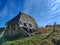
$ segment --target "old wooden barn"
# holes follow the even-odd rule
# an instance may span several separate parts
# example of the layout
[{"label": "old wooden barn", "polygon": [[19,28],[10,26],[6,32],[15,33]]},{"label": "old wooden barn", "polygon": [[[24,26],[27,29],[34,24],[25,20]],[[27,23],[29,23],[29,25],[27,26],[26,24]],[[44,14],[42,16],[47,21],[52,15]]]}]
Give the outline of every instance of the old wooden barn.
[{"label": "old wooden barn", "polygon": [[18,36],[22,35],[26,36],[32,34],[30,33],[34,33],[36,30],[34,29],[38,28],[38,25],[37,25],[35,20],[30,16],[22,12],[18,12],[20,13],[12,19],[7,22],[6,23],[7,28],[6,26],[5,31],[4,35],[7,36],[15,36],[20,35]]}]

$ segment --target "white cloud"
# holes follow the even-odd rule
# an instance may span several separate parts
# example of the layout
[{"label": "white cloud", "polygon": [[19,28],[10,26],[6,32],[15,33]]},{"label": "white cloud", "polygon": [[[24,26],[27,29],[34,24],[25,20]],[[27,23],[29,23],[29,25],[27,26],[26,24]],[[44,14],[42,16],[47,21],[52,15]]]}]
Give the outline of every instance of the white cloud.
[{"label": "white cloud", "polygon": [[36,10],[40,8],[40,1],[42,0],[27,0],[25,1],[24,10],[26,12],[31,12],[31,9],[32,11],[35,7],[35,11]]},{"label": "white cloud", "polygon": [[55,14],[60,13],[60,9],[58,9],[58,10],[51,13],[52,15]]},{"label": "white cloud", "polygon": [[[47,18],[52,18],[55,17],[60,14],[58,14],[60,12],[60,0],[55,0],[55,1],[53,1],[53,3],[51,3],[51,5],[49,6],[50,10],[49,10],[50,12],[49,12],[49,15],[47,16]],[[57,14],[57,15],[56,15]]]},{"label": "white cloud", "polygon": [[49,15],[45,17],[48,19],[50,19],[54,17],[54,15]]},{"label": "white cloud", "polygon": [[55,6],[54,7],[53,6],[51,10],[54,11],[59,7]]}]

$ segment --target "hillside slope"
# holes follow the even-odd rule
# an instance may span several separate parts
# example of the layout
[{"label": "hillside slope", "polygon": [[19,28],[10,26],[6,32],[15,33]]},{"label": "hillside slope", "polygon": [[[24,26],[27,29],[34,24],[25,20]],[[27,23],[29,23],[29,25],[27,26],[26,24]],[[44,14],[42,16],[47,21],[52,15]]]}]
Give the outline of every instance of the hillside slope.
[{"label": "hillside slope", "polygon": [[3,42],[0,43],[0,45],[60,45],[60,32],[58,31],[54,31],[53,33],[50,29],[50,31],[45,32],[47,33],[36,34],[32,36],[19,39],[13,40],[13,38],[11,42],[11,40],[9,41],[10,40],[4,41],[4,40],[3,38]]}]

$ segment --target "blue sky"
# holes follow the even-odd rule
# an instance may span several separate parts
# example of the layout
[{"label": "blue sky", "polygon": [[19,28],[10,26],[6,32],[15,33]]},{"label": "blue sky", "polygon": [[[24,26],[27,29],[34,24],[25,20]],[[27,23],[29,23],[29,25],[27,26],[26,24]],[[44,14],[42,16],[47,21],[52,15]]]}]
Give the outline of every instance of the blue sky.
[{"label": "blue sky", "polygon": [[19,12],[20,11],[21,11],[33,17],[36,21],[39,27],[40,26],[44,26],[48,24],[53,24],[55,22],[58,24],[60,24],[60,20],[59,22],[60,18],[60,0],[0,0],[0,27],[5,27],[5,23],[9,20],[16,16]]}]

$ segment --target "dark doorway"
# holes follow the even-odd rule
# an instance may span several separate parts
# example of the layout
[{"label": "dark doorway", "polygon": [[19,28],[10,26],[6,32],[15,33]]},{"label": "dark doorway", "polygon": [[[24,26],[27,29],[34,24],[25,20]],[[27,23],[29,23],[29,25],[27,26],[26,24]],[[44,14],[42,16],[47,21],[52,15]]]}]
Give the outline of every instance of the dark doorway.
[{"label": "dark doorway", "polygon": [[25,22],[24,25],[25,26],[27,26]]},{"label": "dark doorway", "polygon": [[30,29],[30,33],[33,33],[32,29]]}]

